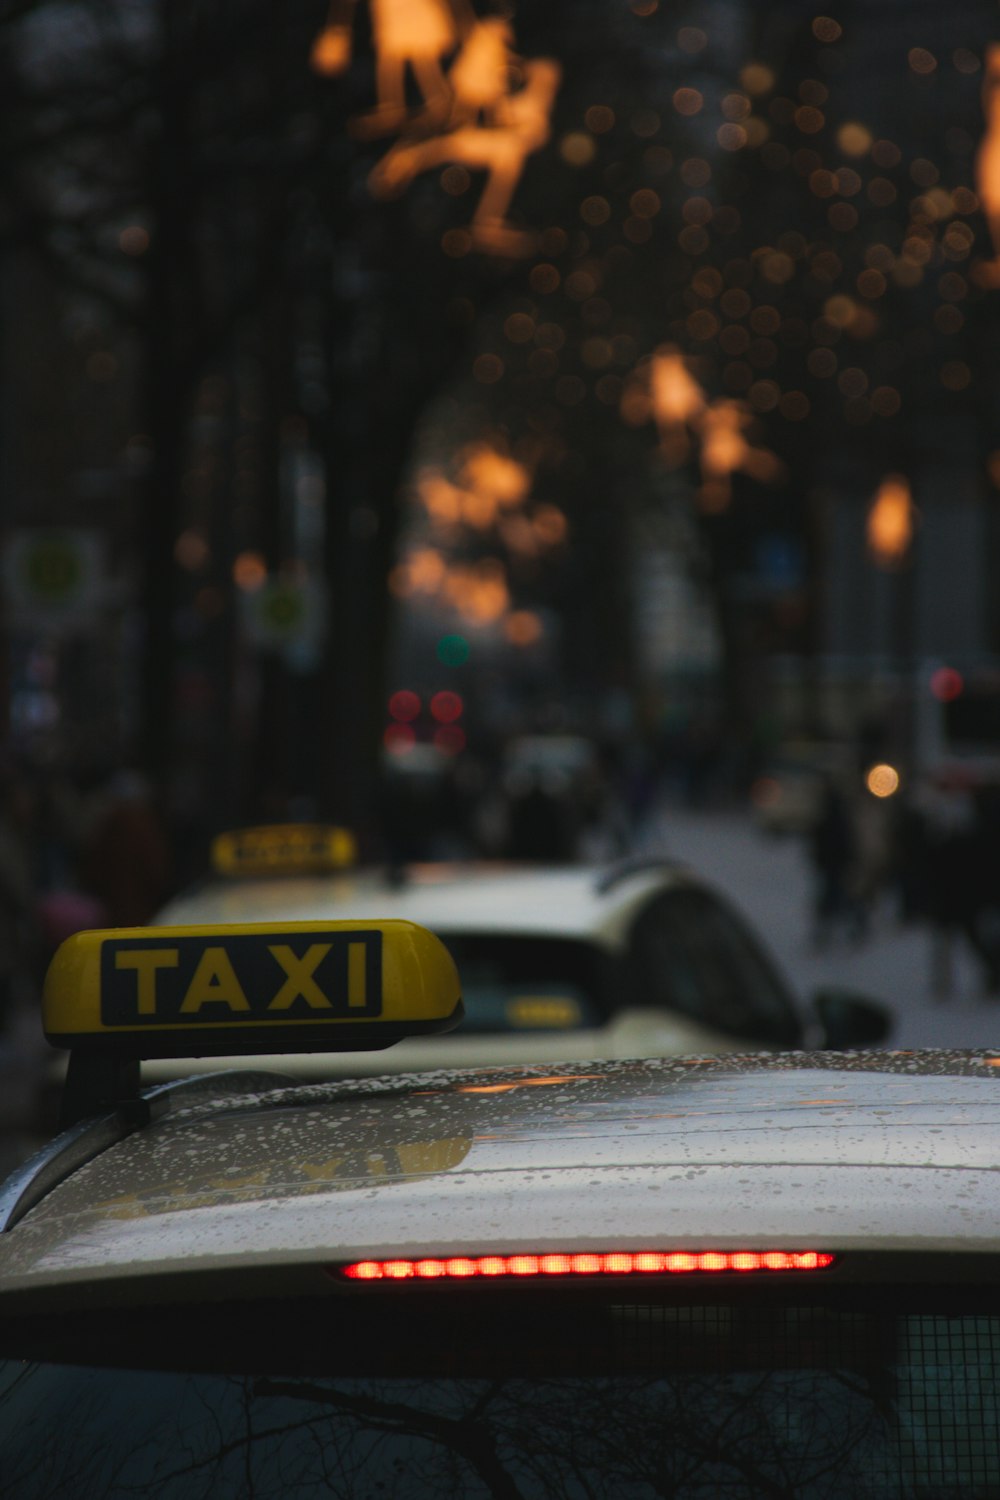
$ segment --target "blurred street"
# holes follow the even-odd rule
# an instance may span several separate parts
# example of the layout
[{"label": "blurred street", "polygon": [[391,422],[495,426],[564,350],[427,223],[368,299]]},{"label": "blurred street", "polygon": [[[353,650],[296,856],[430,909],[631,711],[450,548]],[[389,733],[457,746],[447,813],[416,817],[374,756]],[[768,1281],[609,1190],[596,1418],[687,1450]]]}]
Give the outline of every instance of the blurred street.
[{"label": "blurred street", "polygon": [[1000,1045],[1000,999],[984,992],[980,967],[966,948],[957,945],[952,955],[952,985],[949,995],[936,994],[931,982],[932,931],[925,921],[901,926],[888,899],[874,911],[868,938],[860,943],[843,936],[819,952],[811,945],[810,926],[813,875],[803,840],[793,837],[779,838],[760,832],[743,812],[697,811],[672,806],[660,813],[647,841],[650,851],[664,852],[691,865],[722,888],[767,939],[785,975],[804,999],[824,984],[851,988],[889,1005],[897,1021],[891,1044],[903,1048],[932,1046],[987,1047]]}]

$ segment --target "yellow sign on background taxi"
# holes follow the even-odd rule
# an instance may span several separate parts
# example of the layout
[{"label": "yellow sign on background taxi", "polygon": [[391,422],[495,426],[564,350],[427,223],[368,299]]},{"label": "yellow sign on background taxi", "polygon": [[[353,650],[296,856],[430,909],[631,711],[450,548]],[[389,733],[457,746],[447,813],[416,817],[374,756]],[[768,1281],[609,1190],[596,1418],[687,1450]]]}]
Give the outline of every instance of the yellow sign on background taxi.
[{"label": "yellow sign on background taxi", "polygon": [[218,835],[212,842],[210,857],[212,868],[219,874],[229,876],[316,873],[349,867],[355,864],[357,857],[356,840],[348,829],[330,825],[298,824],[272,824],[231,831]]},{"label": "yellow sign on background taxi", "polygon": [[448,1029],[461,1018],[459,979],[450,955],[436,936],[411,922],[397,920],[120,929],[75,934],[58,949],[45,980],[42,1016],[47,1037],[56,1045],[96,1051],[109,1042],[113,1051],[139,1056],[178,1056],[226,1052],[387,1046],[404,1035]]}]

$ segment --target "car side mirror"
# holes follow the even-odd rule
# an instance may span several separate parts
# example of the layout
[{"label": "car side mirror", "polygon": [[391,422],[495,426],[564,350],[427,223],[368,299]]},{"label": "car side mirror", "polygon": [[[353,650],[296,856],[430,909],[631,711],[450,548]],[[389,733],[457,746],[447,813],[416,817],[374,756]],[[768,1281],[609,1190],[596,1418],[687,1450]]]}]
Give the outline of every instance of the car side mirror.
[{"label": "car side mirror", "polygon": [[825,1050],[843,1050],[881,1043],[889,1037],[893,1027],[893,1018],[889,1009],[880,1003],[851,991],[837,988],[825,988],[814,994],[813,1005],[822,1033],[821,1047]]}]

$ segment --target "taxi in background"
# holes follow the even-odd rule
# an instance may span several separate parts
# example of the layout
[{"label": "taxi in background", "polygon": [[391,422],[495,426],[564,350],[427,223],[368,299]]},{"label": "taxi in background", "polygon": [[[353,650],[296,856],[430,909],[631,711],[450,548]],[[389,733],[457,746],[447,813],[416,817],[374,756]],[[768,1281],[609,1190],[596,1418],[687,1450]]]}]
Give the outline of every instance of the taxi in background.
[{"label": "taxi in background", "polygon": [[443,943],[408,921],[353,921],[119,929],[75,935],[55,954],[42,1001],[48,1039],[70,1053],[62,1133],[0,1188],[0,1493],[21,1499],[298,1500],[369,1495],[385,1500],[663,1500],[987,1499],[1000,1483],[1000,1058],[989,1053],[805,1052],[571,1063],[293,1083],[278,1071],[224,1072],[149,1088],[141,1075],[150,1058],[366,1049],[452,1028],[462,1017],[461,980]]},{"label": "taxi in background", "polygon": [[[891,1030],[890,1015],[879,1003],[839,990],[824,991],[803,1008],[764,945],[725,897],[690,869],[661,858],[630,858],[606,865],[418,864],[388,869],[354,866],[354,841],[344,828],[272,824],[218,836],[212,850],[213,877],[170,903],[155,920],[168,924],[394,917],[422,924],[442,938],[463,974],[466,1017],[452,1036],[408,1041],[386,1058],[377,1052],[351,1056],[349,1072],[375,1074],[390,1069],[644,1056],[815,1046],[854,1046],[884,1041]],[[344,1060],[325,1055],[287,1063],[296,1076],[328,1076],[348,1069]],[[172,1065],[160,1064],[151,1076],[170,1077]]]}]

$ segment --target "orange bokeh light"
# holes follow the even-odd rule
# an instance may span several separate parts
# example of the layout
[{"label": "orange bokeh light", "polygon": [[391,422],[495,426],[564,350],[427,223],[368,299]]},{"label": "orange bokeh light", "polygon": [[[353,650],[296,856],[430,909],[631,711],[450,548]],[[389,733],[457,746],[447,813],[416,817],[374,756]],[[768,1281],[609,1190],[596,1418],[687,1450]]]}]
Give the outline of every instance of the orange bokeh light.
[{"label": "orange bokeh light", "polygon": [[233,563],[232,574],[236,586],[242,590],[252,592],[262,587],[267,579],[267,568],[265,560],[260,553],[247,551],[238,555]]},{"label": "orange bokeh light", "polygon": [[530,610],[517,610],[508,615],[504,623],[504,632],[510,643],[521,648],[536,644],[542,637],[543,627],[540,617]]},{"label": "orange bokeh light", "polygon": [[870,508],[867,523],[867,543],[874,560],[880,567],[891,567],[901,562],[910,547],[914,526],[914,509],[908,481],[902,475],[890,474],[883,479]]}]

